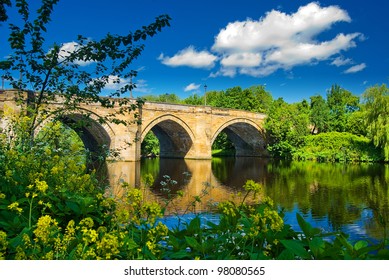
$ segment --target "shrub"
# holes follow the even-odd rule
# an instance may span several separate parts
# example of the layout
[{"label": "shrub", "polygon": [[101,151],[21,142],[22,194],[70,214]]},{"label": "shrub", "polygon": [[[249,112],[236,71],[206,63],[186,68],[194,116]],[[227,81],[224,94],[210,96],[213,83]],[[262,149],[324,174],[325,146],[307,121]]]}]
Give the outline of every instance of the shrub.
[{"label": "shrub", "polygon": [[321,133],[317,135],[310,135],[305,137],[304,145],[293,153],[293,158],[299,160],[314,160],[318,161],[341,162],[363,161],[370,162],[383,160],[379,149],[375,148],[369,139],[365,137],[352,134],[345,132],[330,132],[328,133]]}]

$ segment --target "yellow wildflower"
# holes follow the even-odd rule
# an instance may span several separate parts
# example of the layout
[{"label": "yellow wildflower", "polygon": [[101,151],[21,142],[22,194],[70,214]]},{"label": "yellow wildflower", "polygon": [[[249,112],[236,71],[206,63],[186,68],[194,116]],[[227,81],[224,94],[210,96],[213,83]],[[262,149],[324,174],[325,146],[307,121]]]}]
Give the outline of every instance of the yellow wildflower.
[{"label": "yellow wildflower", "polygon": [[82,240],[87,244],[96,242],[98,238],[98,234],[95,229],[90,229],[83,227],[81,230],[81,231],[83,234]]},{"label": "yellow wildflower", "polygon": [[23,211],[23,209],[19,207],[18,208],[19,204],[18,202],[14,202],[10,204],[10,206],[9,204],[7,208],[10,210],[17,212],[19,214],[21,214]]},{"label": "yellow wildflower", "polygon": [[89,217],[82,219],[79,224],[81,225],[79,226],[84,226],[88,228],[92,228],[94,224],[93,219]]},{"label": "yellow wildflower", "polygon": [[34,231],[34,233],[36,237],[34,240],[37,242],[42,241],[42,243],[46,243],[50,241],[50,236],[52,235],[53,231],[57,231],[58,229],[58,222],[54,219],[53,219],[48,215],[46,215],[39,218],[37,223],[37,227]]},{"label": "yellow wildflower", "polygon": [[153,253],[157,253],[159,251],[157,250],[156,249],[156,244],[153,242],[149,240],[149,241],[146,242],[146,245],[149,250]]},{"label": "yellow wildflower", "polygon": [[44,181],[41,181],[37,179],[35,181],[36,189],[42,193],[45,193],[48,188],[48,184]]},{"label": "yellow wildflower", "polygon": [[28,234],[23,234],[22,238],[24,246],[26,247],[24,248],[28,248],[32,247],[32,245],[30,237]]},{"label": "yellow wildflower", "polygon": [[5,251],[6,251],[8,246],[7,235],[4,231],[0,231],[0,260],[4,260],[5,258]]},{"label": "yellow wildflower", "polygon": [[102,258],[106,259],[110,259],[114,256],[120,253],[119,248],[120,244],[117,236],[107,233],[109,234],[105,234],[102,238],[101,241],[97,242],[97,251]]},{"label": "yellow wildflower", "polygon": [[242,187],[247,191],[254,191],[256,193],[260,192],[262,188],[261,184],[254,182],[256,181],[251,180],[247,180],[244,186]]}]

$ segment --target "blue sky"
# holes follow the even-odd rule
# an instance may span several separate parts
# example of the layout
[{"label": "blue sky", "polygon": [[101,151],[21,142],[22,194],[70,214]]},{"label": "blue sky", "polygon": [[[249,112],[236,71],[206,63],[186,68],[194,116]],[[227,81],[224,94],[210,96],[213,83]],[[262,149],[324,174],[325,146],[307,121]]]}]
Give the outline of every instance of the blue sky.
[{"label": "blue sky", "polygon": [[[324,0],[315,2],[295,0],[232,0],[217,1],[147,0],[137,1],[115,0],[108,1],[92,0],[63,0],[57,5],[48,34],[49,41],[66,44],[74,41],[78,34],[97,39],[107,33],[122,34],[148,24],[158,15],[167,14],[172,18],[171,25],[153,38],[147,40],[144,52],[133,64],[133,69],[139,71],[136,80],[137,86],[134,95],[174,93],[184,98],[194,93],[203,94],[205,83],[208,90],[223,90],[236,86],[244,88],[254,85],[264,85],[274,98],[282,97],[289,102],[300,101],[316,94],[326,95],[327,89],[336,83],[358,95],[364,92],[367,87],[389,82],[389,23],[386,19],[389,5],[385,0],[358,1],[354,0]],[[0,45],[0,55],[5,56],[7,48]],[[4,46],[4,39],[0,43]],[[4,30],[5,24],[0,29]]]}]

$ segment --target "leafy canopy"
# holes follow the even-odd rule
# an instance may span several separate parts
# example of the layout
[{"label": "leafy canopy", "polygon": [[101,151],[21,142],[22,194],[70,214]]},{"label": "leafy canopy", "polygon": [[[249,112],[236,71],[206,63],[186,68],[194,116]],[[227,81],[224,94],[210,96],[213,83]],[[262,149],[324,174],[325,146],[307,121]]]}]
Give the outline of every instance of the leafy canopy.
[{"label": "leafy canopy", "polygon": [[[59,0],[43,0],[36,12],[30,12],[30,3],[25,0],[17,0],[13,1],[3,0],[0,4],[0,20],[8,24],[10,32],[8,40],[13,53],[1,55],[5,59],[0,62],[0,69],[4,78],[8,80],[11,86],[20,91],[30,90],[34,92],[29,110],[29,114],[33,116],[29,130],[31,134],[45,115],[59,116],[66,112],[79,109],[80,103],[98,103],[105,107],[118,107],[117,114],[122,114],[136,108],[141,102],[136,103],[127,98],[113,99],[102,97],[102,91],[106,92],[109,85],[116,85],[115,89],[111,90],[106,94],[110,97],[121,97],[135,87],[129,80],[138,74],[130,66],[135,59],[140,56],[145,47],[144,41],[160,32],[164,27],[169,26],[170,17],[166,15],[158,16],[154,22],[135,31],[122,35],[106,34],[102,39],[95,39],[79,34],[72,44],[70,52],[63,43],[47,42],[45,35],[55,7]],[[62,104],[61,108],[49,110],[43,105],[60,98]],[[7,17],[7,7],[12,8],[17,8],[19,19],[12,18],[13,22]],[[99,121],[118,121],[114,113]]]}]

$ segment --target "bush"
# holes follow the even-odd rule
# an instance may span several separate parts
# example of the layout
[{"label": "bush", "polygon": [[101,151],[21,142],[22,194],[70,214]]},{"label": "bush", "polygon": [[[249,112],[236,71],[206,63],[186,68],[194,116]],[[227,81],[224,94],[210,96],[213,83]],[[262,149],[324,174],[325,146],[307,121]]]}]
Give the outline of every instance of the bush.
[{"label": "bush", "polygon": [[304,145],[293,153],[293,159],[302,160],[309,160],[335,162],[351,162],[355,161],[372,162],[383,160],[380,150],[375,147],[367,137],[359,136],[345,132],[330,132],[328,133],[321,133],[317,135],[310,135],[305,137],[304,141]]}]

